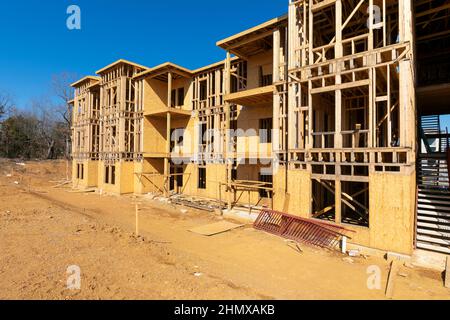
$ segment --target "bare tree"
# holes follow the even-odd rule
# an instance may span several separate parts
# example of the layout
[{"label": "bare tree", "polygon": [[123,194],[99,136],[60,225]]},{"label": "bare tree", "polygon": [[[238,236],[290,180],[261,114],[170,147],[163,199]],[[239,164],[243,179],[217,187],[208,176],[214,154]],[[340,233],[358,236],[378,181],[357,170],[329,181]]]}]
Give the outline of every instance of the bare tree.
[{"label": "bare tree", "polygon": [[14,105],[13,104],[11,96],[9,94],[3,93],[0,92],[0,119],[7,113],[11,111],[12,110]]},{"label": "bare tree", "polygon": [[34,116],[38,121],[39,136],[43,144],[45,143],[47,150],[45,157],[47,159],[53,159],[55,156],[55,138],[53,134],[53,130],[57,121],[55,117],[53,112],[52,112],[55,108],[49,99],[43,98],[45,99],[35,100],[32,103],[32,108]]},{"label": "bare tree", "polygon": [[52,76],[52,87],[54,94],[58,97],[59,103],[55,107],[55,112],[60,115],[62,119],[65,123],[65,129],[62,133],[64,136],[66,143],[66,148],[65,155],[68,160],[70,156],[71,137],[72,115],[72,106],[70,102],[73,98],[73,89],[69,86],[77,79],[77,75],[72,73],[64,72]]}]

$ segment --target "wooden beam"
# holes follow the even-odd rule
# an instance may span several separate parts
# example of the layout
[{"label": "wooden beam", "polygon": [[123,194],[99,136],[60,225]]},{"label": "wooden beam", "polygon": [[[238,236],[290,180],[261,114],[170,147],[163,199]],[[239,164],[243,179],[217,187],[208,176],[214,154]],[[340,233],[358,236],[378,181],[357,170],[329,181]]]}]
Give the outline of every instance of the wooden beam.
[{"label": "wooden beam", "polygon": [[395,260],[391,262],[390,271],[388,276],[387,285],[385,293],[387,298],[390,299],[392,299],[394,294],[395,285],[395,281],[397,277],[397,274],[399,270],[399,266],[398,261]]}]

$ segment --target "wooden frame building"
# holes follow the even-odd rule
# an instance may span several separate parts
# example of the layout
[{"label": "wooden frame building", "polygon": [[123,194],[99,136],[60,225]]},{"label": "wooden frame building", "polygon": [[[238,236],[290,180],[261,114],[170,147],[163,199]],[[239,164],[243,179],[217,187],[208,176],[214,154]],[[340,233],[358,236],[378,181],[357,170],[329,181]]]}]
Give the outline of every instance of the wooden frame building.
[{"label": "wooden frame building", "polygon": [[[431,163],[419,146],[424,138],[419,119],[424,116],[444,114],[447,106],[441,98],[450,96],[450,73],[446,67],[436,73],[436,61],[447,66],[450,50],[449,15],[450,7],[446,1],[376,0],[290,0],[287,14],[220,41],[216,44],[227,52],[225,60],[193,71],[169,62],[151,69],[122,59],[98,71],[99,77],[87,77],[75,83],[73,142],[74,169],[73,180],[77,187],[96,187],[113,193],[157,193],[168,197],[179,195],[209,199],[224,208],[270,206],[274,209],[303,217],[344,225],[355,232],[352,242],[363,246],[409,254],[417,247],[450,253],[450,233],[442,235],[440,218],[434,219],[430,213],[420,214],[417,192],[421,185],[417,178],[417,164],[425,157],[424,163]],[[426,45],[433,45],[434,53],[426,52]]]}]

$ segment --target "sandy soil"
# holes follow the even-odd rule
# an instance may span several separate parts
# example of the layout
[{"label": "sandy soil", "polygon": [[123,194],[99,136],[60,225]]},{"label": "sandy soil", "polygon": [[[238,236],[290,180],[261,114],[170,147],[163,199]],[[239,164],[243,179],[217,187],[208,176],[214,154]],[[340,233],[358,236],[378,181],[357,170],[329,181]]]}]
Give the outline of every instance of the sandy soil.
[{"label": "sandy soil", "polygon": [[[340,254],[302,245],[303,254],[289,247],[283,239],[257,231],[250,226],[212,237],[205,237],[189,232],[190,228],[207,224],[222,219],[207,213],[191,209],[186,212],[175,206],[148,199],[107,195],[74,193],[70,187],[54,188],[58,181],[65,178],[65,162],[28,162],[23,166],[11,161],[0,160],[0,299],[383,299],[388,273],[388,262],[376,257],[356,258],[350,263]],[[394,299],[449,299],[450,290],[444,289],[440,272],[402,267],[402,275],[397,278]],[[81,270],[81,290],[67,290],[67,267],[77,265]],[[382,272],[381,290],[368,290],[368,267],[378,265]],[[140,223],[141,237],[134,236],[135,222],[134,204],[137,200],[141,205]]]}]

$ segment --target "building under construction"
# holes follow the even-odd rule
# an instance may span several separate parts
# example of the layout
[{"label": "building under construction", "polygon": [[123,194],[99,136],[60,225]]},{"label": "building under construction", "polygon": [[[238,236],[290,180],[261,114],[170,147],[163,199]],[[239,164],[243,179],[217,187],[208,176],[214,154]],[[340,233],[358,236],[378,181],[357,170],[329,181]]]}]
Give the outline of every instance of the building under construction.
[{"label": "building under construction", "polygon": [[75,91],[73,119],[73,183],[78,188],[98,188],[110,193],[160,194],[166,197],[184,196],[209,201],[224,209],[267,207],[304,218],[322,220],[354,230],[351,242],[362,246],[411,255],[416,248],[450,254],[450,198],[447,159],[448,136],[440,117],[450,112],[450,0],[290,0],[287,14],[218,42],[226,57],[223,61],[195,70],[168,63],[150,68],[122,59],[96,72],[99,77],[86,77],[73,84]]}]

